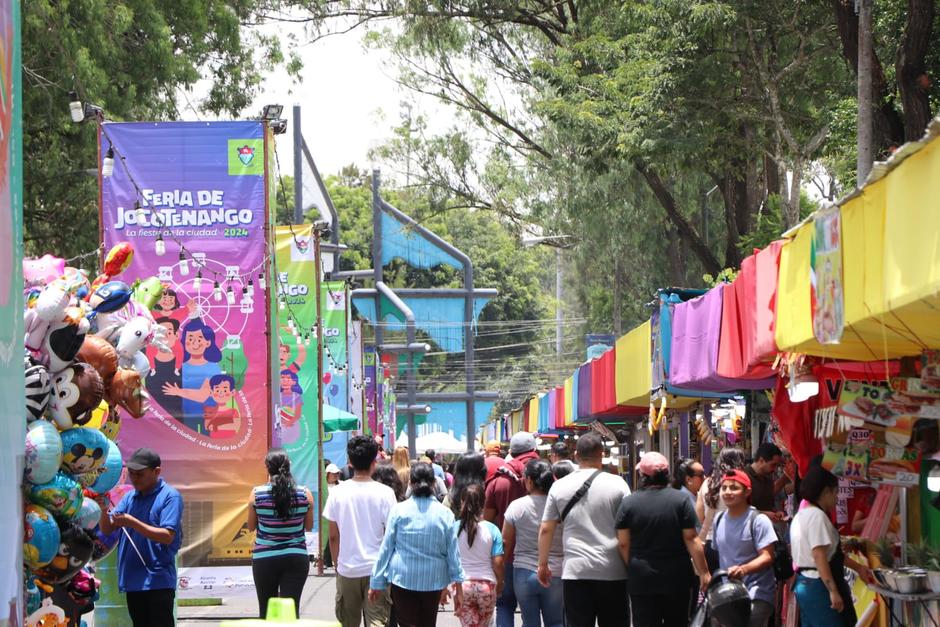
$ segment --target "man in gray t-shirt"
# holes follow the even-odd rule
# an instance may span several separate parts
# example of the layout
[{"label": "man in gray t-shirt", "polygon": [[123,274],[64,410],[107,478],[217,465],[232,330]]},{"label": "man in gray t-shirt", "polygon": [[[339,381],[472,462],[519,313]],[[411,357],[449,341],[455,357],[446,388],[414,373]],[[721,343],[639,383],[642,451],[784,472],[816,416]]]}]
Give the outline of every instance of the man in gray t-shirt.
[{"label": "man in gray t-shirt", "polygon": [[[604,449],[599,434],[589,433],[579,437],[576,456],[581,469],[555,482],[549,492],[539,533],[538,577],[543,586],[549,585],[552,574],[549,564],[549,551],[558,526],[562,527],[564,554],[563,578],[565,614],[570,627],[593,626],[596,620],[600,627],[627,627],[629,623],[626,582],[627,569],[619,553],[615,523],[616,514],[624,497],[631,492],[621,477],[601,471]],[[563,513],[578,491],[593,476],[592,484],[562,520]]]}]

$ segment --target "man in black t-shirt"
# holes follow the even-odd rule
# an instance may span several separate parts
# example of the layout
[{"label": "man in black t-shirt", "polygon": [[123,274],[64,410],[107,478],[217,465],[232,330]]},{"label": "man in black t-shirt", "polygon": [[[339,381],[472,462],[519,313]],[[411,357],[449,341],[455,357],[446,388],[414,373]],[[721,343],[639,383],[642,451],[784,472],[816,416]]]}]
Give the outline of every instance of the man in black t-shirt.
[{"label": "man in black t-shirt", "polygon": [[785,474],[778,479],[774,479],[777,469],[782,462],[782,451],[774,444],[770,442],[764,442],[757,449],[753,463],[745,466],[744,470],[751,480],[752,488],[750,504],[760,512],[766,514],[772,521],[776,522],[783,519],[783,513],[776,510],[776,496],[785,486],[789,479]]},{"label": "man in black t-shirt", "polygon": [[688,498],[680,492],[668,486],[670,480],[668,462],[664,456],[653,451],[643,454],[638,466],[642,489],[624,498],[616,518],[620,553],[628,567],[628,591],[630,595],[633,626],[638,627],[685,627],[689,623],[690,589],[685,583],[692,577],[693,561],[700,580],[700,584],[703,590],[710,580],[702,544],[696,532],[697,517]]}]

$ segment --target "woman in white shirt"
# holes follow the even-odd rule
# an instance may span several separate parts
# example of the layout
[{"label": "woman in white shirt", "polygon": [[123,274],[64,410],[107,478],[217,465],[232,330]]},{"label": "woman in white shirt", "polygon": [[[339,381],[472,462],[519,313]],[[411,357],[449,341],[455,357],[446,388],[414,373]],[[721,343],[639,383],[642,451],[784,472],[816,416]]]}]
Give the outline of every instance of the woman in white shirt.
[{"label": "woman in white shirt", "polygon": [[712,470],[711,476],[705,480],[697,494],[696,513],[701,523],[699,531],[699,538],[705,543],[705,555],[710,571],[714,572],[719,566],[717,553],[712,546],[712,529],[716,515],[720,512],[725,511],[726,507],[720,496],[721,483],[724,476],[729,472],[742,469],[745,465],[746,461],[744,453],[741,449],[727,447],[721,450],[719,457]]},{"label": "woman in white shirt", "polygon": [[458,533],[458,546],[465,577],[462,586],[463,602],[455,606],[455,616],[460,620],[462,627],[487,627],[493,618],[497,599],[503,591],[503,543],[500,531],[493,523],[482,520],[486,492],[481,484],[472,483],[464,487],[461,499],[460,515],[455,523]]},{"label": "woman in white shirt", "polygon": [[821,467],[813,465],[801,483],[800,491],[805,503],[792,521],[790,532],[792,554],[797,573],[794,590],[798,602],[802,627],[840,627],[844,625],[856,625],[856,616],[850,590],[845,578],[844,567],[848,566],[857,571],[864,581],[871,581],[871,574],[868,568],[845,557],[842,551],[839,535],[829,516],[837,504],[838,478]]}]

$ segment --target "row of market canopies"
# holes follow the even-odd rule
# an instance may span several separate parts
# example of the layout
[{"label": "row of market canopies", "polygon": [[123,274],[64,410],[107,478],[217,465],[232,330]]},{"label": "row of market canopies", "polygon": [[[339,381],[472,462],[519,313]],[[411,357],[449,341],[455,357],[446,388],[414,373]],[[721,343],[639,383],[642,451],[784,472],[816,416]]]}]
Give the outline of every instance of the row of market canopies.
[{"label": "row of market canopies", "polygon": [[923,140],[903,145],[887,162],[877,164],[864,187],[833,206],[821,210],[765,248],[744,259],[734,281],[706,290],[660,289],[650,318],[617,340],[613,349],[576,369],[562,384],[535,394],[490,429],[504,436],[520,430],[545,433],[596,420],[640,418],[654,409],[687,408],[704,399],[728,396],[747,389],[770,389],[798,354],[835,362],[882,362],[940,347],[940,138],[940,117],[932,122]]}]

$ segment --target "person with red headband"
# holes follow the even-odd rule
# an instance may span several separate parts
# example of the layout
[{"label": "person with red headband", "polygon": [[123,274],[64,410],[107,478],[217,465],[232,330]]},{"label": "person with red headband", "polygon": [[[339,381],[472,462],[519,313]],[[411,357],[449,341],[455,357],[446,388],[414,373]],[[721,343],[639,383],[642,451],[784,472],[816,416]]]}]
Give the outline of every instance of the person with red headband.
[{"label": "person with red headband", "polygon": [[747,627],[766,627],[773,612],[776,588],[775,576],[772,568],[774,547],[777,537],[769,517],[750,506],[752,487],[750,475],[742,469],[727,470],[721,479],[720,496],[727,509],[717,515],[714,525],[713,544],[718,553],[720,568],[728,572],[731,577],[742,581],[747,588],[751,601],[751,616]]}]

